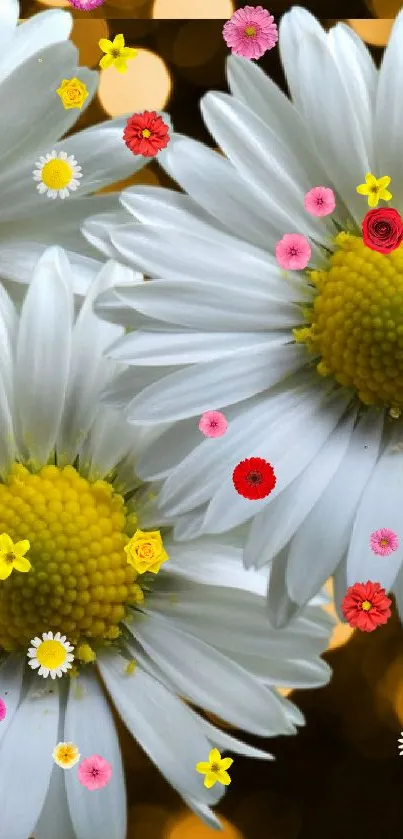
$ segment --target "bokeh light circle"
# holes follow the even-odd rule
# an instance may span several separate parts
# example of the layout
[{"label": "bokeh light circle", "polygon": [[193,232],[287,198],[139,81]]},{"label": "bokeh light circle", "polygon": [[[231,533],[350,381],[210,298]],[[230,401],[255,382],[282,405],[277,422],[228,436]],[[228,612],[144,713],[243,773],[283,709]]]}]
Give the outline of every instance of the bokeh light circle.
[{"label": "bokeh light circle", "polygon": [[[127,62],[127,70],[126,74],[121,74],[113,67],[101,71],[98,95],[101,105],[110,116],[115,116],[147,110],[160,110],[165,107],[171,93],[171,78],[167,67],[162,58],[153,52],[140,47],[137,57]],[[126,46],[135,46],[129,42]]]},{"label": "bokeh light circle", "polygon": [[[213,834],[211,828],[204,824],[195,814],[186,812],[178,817],[177,821],[169,825],[168,829],[164,830],[163,839],[201,839],[211,839]],[[219,813],[218,817],[222,825],[222,831],[218,834],[221,839],[243,839],[242,835],[237,828],[228,821]]]},{"label": "bokeh light circle", "polygon": [[394,21],[391,19],[375,20],[377,19],[348,19],[348,23],[359,36],[367,43],[376,46],[384,46],[387,44]]},{"label": "bokeh light circle", "polygon": [[79,51],[79,62],[81,66],[93,67],[97,67],[100,59],[103,55],[99,46],[99,40],[102,38],[109,38],[109,32],[107,24],[105,20],[101,18],[93,18],[89,19],[74,19],[74,23],[71,35],[71,39]]},{"label": "bokeh light circle", "polygon": [[152,12],[152,17],[162,19],[227,19],[232,16],[234,9],[233,3],[229,0],[154,0],[154,4]]}]

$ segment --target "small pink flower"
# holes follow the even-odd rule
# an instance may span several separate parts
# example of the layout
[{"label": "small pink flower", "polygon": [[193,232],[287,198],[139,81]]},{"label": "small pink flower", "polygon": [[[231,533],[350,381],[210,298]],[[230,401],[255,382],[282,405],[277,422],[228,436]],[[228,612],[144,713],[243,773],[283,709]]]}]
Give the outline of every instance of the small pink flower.
[{"label": "small pink flower", "polygon": [[231,48],[232,52],[249,59],[258,59],[268,50],[272,49],[278,41],[278,31],[272,15],[262,7],[245,6],[235,12],[223,27],[223,36],[227,46]]},{"label": "small pink flower", "polygon": [[224,414],[218,411],[213,411],[204,412],[201,418],[198,426],[200,431],[207,437],[213,438],[223,436],[227,430],[228,422]]},{"label": "small pink flower", "polygon": [[78,776],[80,783],[90,790],[94,790],[99,789],[105,786],[109,783],[112,773],[112,767],[105,759],[98,755],[92,755],[82,761],[78,768]]},{"label": "small pink flower", "polygon": [[372,551],[377,555],[386,556],[397,550],[399,546],[399,540],[397,534],[393,531],[387,528],[381,528],[371,534],[370,543]]},{"label": "small pink flower", "polygon": [[280,266],[286,270],[300,270],[306,268],[309,262],[311,255],[311,248],[309,242],[303,235],[293,233],[291,234],[285,234],[281,240],[276,245],[275,252],[276,258]]},{"label": "small pink flower", "polygon": [[91,11],[96,8],[102,5],[106,0],[69,0],[70,4],[75,8],[79,10],[87,11]]},{"label": "small pink flower", "polygon": [[1,697],[0,700],[0,722],[3,721],[6,715],[6,705],[3,699]]},{"label": "small pink flower", "polygon": [[334,211],[336,204],[334,193],[332,189],[322,186],[316,186],[304,195],[304,206],[307,212],[314,216],[321,217],[329,215]]}]

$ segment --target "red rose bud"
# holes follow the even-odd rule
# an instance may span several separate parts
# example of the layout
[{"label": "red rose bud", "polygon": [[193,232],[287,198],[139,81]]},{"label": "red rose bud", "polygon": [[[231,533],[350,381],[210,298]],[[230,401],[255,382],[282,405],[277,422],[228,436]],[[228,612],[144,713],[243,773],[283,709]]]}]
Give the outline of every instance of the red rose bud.
[{"label": "red rose bud", "polygon": [[363,221],[362,226],[363,241],[366,246],[383,254],[387,254],[398,248],[403,239],[403,224],[402,219],[398,211],[392,208],[381,208],[368,211]]}]

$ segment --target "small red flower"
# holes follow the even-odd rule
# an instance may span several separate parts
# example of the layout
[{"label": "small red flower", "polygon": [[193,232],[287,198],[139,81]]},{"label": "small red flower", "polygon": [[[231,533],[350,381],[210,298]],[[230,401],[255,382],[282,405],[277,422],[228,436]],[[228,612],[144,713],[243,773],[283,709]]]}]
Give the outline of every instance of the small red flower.
[{"label": "small red flower", "polygon": [[368,581],[365,583],[356,583],[352,586],[348,588],[341,605],[342,610],[345,617],[350,626],[368,632],[375,630],[380,625],[385,624],[391,615],[391,611],[390,607],[392,602],[387,596],[384,588],[382,588],[379,582],[374,582]]},{"label": "small red flower", "polygon": [[363,241],[366,246],[383,254],[387,254],[398,248],[403,239],[403,224],[402,219],[398,211],[393,208],[381,208],[369,210],[363,220],[362,227]]},{"label": "small red flower", "polygon": [[169,134],[169,129],[160,116],[154,111],[145,111],[142,113],[134,113],[128,120],[123,133],[123,138],[128,148],[136,155],[141,155],[144,157],[154,157],[159,151],[167,146],[170,139]]},{"label": "small red flower", "polygon": [[276,478],[272,466],[264,459],[257,457],[253,457],[240,462],[235,468],[232,477],[234,486],[237,492],[244,497],[250,500],[256,500],[265,498],[271,493],[276,484]]}]

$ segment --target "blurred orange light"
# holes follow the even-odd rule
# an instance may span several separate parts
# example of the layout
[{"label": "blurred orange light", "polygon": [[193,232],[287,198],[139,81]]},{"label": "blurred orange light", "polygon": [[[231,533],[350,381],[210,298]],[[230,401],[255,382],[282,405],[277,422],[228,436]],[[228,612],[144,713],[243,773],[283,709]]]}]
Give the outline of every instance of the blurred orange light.
[{"label": "blurred orange light", "polygon": [[[171,91],[171,79],[168,69],[160,56],[148,50],[140,48],[136,57],[127,62],[127,70],[126,74],[120,74],[113,66],[100,72],[100,82],[98,92],[99,99],[105,111],[112,116],[117,116],[128,113],[140,112],[144,110],[160,110],[166,105]],[[135,46],[129,42],[126,46]]]},{"label": "blurred orange light", "polygon": [[[178,820],[169,826],[164,832],[164,839],[193,839],[212,839],[212,829],[200,821],[198,817],[190,812],[179,816]],[[242,835],[237,828],[220,815],[219,818],[222,825],[222,831],[219,832],[220,839],[242,839]]]},{"label": "blurred orange light", "polygon": [[381,20],[371,19],[348,19],[347,22],[362,39],[369,44],[376,46],[385,46],[388,42],[392,26],[394,22],[393,19],[385,19]]},{"label": "blurred orange light", "polygon": [[332,599],[332,602],[324,607],[326,611],[330,613],[335,618],[337,622],[332,633],[327,650],[331,650],[343,646],[347,643],[354,631],[353,628],[339,620],[334,606],[333,597],[334,597],[333,582],[331,578],[326,582],[325,589]]},{"label": "blurred orange light", "polygon": [[231,17],[234,10],[233,3],[229,0],[154,0],[154,4],[152,14],[152,18],[167,19],[226,19]]}]

